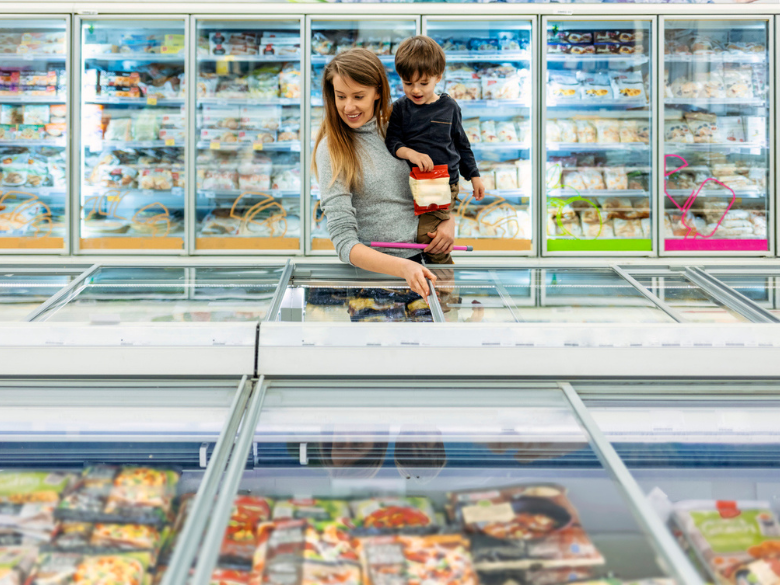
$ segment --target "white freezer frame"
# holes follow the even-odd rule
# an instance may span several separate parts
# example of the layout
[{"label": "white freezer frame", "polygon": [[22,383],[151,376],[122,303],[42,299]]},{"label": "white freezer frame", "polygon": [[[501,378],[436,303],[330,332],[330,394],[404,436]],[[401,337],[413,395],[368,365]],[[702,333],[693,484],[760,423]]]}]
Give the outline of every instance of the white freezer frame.
[{"label": "white freezer frame", "polygon": [[[688,257],[692,258],[711,257],[770,257],[775,255],[775,226],[778,219],[775,201],[775,159],[777,155],[775,142],[775,110],[780,103],[776,101],[775,85],[776,81],[774,66],[775,62],[774,17],[767,14],[747,15],[746,14],[722,16],[659,15],[658,59],[660,67],[656,90],[660,114],[657,118],[656,133],[661,141],[657,150],[656,168],[659,179],[657,183],[659,219],[656,229],[658,240],[658,257]],[[665,141],[661,140],[664,136],[664,121],[666,111],[664,101],[665,58],[664,58],[666,22],[681,21],[766,21],[768,70],[768,79],[775,80],[767,83],[769,94],[766,105],[769,111],[767,146],[770,151],[768,155],[769,173],[767,185],[767,230],[768,250],[752,252],[736,251],[722,251],[712,252],[702,251],[668,252],[664,250],[664,223],[662,219],[666,208],[665,182],[664,171]]]},{"label": "white freezer frame", "polygon": [[[85,251],[80,248],[82,200],[81,194],[84,162],[83,158],[82,129],[80,124],[78,134],[73,143],[73,157],[70,165],[78,171],[73,174],[72,183],[72,249],[74,255],[117,256],[126,256],[140,254],[154,256],[186,256],[188,252],[188,240],[192,201],[190,193],[195,187],[188,180],[182,196],[184,217],[183,245],[181,250],[118,249],[97,249]],[[97,14],[97,11],[87,11],[75,16],[73,29],[77,33],[72,35],[73,45],[72,60],[78,67],[78,74],[74,73],[77,67],[73,67],[71,100],[74,119],[81,120],[81,104],[83,84],[83,74],[81,26],[83,22],[99,20],[109,22],[114,22],[146,20],[150,22],[163,21],[182,21],[182,31],[185,36],[184,60],[185,66],[185,78],[188,85],[192,82],[189,57],[191,40],[190,35],[190,17],[187,13],[171,14],[140,15],[128,14]],[[185,95],[185,124],[188,134],[194,126],[194,117],[190,114],[188,105],[191,98]],[[185,174],[189,180],[188,171],[194,161],[193,155],[189,146],[189,133],[185,146]]]},{"label": "white freezer frame", "polygon": [[[529,204],[531,208],[531,249],[527,251],[491,251],[481,252],[477,249],[469,254],[474,257],[526,257],[538,255],[540,238],[538,227],[540,214],[538,180],[540,155],[536,139],[531,140],[531,157],[532,183]],[[530,65],[532,89],[529,117],[532,125],[532,136],[537,136],[539,132],[539,117],[534,113],[535,107],[539,107],[538,92],[540,87],[539,80],[538,39],[540,32],[538,19],[532,16],[514,16],[511,22],[529,22],[531,26],[531,32],[528,61]],[[473,16],[456,14],[451,16],[439,16],[427,14],[422,15],[422,34],[428,35],[428,22],[442,23],[463,24],[470,22],[496,22],[500,21],[494,16]],[[487,242],[499,238],[484,237]],[[451,7],[455,12],[455,6]]]},{"label": "white freezer frame", "polygon": [[551,252],[547,250],[547,208],[546,169],[547,155],[545,129],[548,116],[547,107],[547,52],[546,31],[549,22],[581,22],[585,24],[592,21],[607,22],[628,22],[645,21],[650,24],[651,43],[649,48],[650,60],[651,87],[654,93],[649,105],[650,124],[653,129],[650,160],[651,164],[649,198],[651,210],[651,226],[658,223],[659,213],[652,194],[656,192],[658,182],[657,169],[652,169],[652,161],[656,159],[659,146],[655,122],[658,118],[658,80],[660,80],[658,65],[658,19],[656,15],[647,14],[647,6],[643,5],[645,13],[618,16],[606,12],[602,15],[597,15],[588,10],[587,14],[574,16],[572,11],[557,10],[562,16],[542,16],[539,38],[538,54],[540,62],[538,83],[541,94],[537,96],[540,105],[538,114],[540,130],[537,139],[540,161],[537,169],[538,181],[537,186],[538,194],[539,222],[538,227],[541,244],[540,257],[652,257],[658,255],[659,242],[656,228],[652,227],[652,251],[623,252],[597,251],[573,251]]},{"label": "white freezer frame", "polygon": [[326,14],[313,16],[306,10],[305,44],[301,67],[305,67],[304,80],[304,88],[305,92],[302,115],[305,121],[302,139],[302,150],[305,162],[302,175],[302,185],[304,205],[301,209],[305,219],[302,223],[302,236],[305,240],[304,254],[308,256],[337,256],[334,250],[312,250],[313,215],[311,180],[312,176],[310,163],[313,152],[311,136],[311,110],[312,106],[311,93],[312,74],[311,55],[312,23],[325,22],[377,22],[390,21],[414,23],[414,35],[421,34],[422,18],[419,12],[415,13],[410,11],[399,15],[383,14],[363,14],[361,10],[353,5],[354,12],[341,15]]},{"label": "white freezer frame", "polygon": [[[255,256],[259,255],[292,257],[304,255],[305,242],[304,175],[304,167],[308,166],[303,143],[299,152],[301,185],[299,200],[300,226],[299,245],[298,250],[259,249],[233,249],[225,251],[215,250],[197,250],[196,245],[198,227],[197,222],[197,149],[197,123],[192,123],[192,130],[187,136],[188,152],[192,152],[192,164],[188,167],[187,184],[193,185],[191,206],[192,212],[191,219],[186,221],[189,232],[187,250],[188,254],[195,256],[223,256],[227,255],[244,256]],[[243,15],[240,19],[227,16],[221,17],[205,14],[195,14],[190,17],[190,38],[196,41],[191,42],[188,57],[193,64],[190,68],[193,72],[192,85],[188,76],[188,87],[197,87],[198,65],[197,45],[198,25],[203,22],[214,23],[222,22],[234,29],[239,22],[257,23],[287,21],[299,23],[298,30],[301,40],[300,44],[301,92],[305,91],[304,63],[308,61],[306,40],[303,36],[304,32],[304,14],[274,15]],[[188,105],[193,113],[188,119],[188,132],[190,123],[189,118],[197,119],[198,105],[197,90],[187,95]],[[303,92],[298,105],[300,109],[302,138],[304,130],[304,118],[309,116],[305,113],[305,102]]]}]

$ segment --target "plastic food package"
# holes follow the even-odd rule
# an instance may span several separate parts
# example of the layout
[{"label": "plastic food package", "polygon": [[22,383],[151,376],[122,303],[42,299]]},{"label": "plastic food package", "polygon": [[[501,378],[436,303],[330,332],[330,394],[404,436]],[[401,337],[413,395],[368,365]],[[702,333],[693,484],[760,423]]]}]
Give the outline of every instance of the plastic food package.
[{"label": "plastic food package", "polygon": [[597,133],[596,128],[592,120],[577,120],[576,122],[578,142],[583,143],[597,143]]},{"label": "plastic food package", "polygon": [[558,143],[562,142],[562,132],[561,127],[557,120],[547,120],[546,125],[546,142],[551,143]]},{"label": "plastic food package", "polygon": [[516,100],[520,98],[521,94],[521,79],[519,75],[507,77],[501,77],[485,76],[481,78],[482,88],[482,99],[491,100]]},{"label": "plastic food package", "polygon": [[300,190],[301,184],[300,172],[298,168],[277,169],[272,175],[271,180],[271,188],[275,190],[297,191]]},{"label": "plastic food package", "polygon": [[481,143],[481,133],[480,122],[479,118],[471,118],[469,119],[463,120],[463,128],[465,132],[470,143]]},{"label": "plastic food package", "polygon": [[118,554],[88,554],[68,552],[41,552],[28,578],[28,582],[32,584],[53,583],[122,583],[128,585],[141,585],[146,582],[148,569],[152,562],[151,553],[142,553],[138,552]]},{"label": "plastic food package", "polygon": [[671,83],[671,92],[673,97],[677,98],[692,99],[698,97],[702,91],[703,87],[702,82],[691,80],[685,77],[678,77]]},{"label": "plastic food package", "polygon": [[158,190],[171,190],[175,185],[174,174],[175,173],[167,169],[142,169],[139,181],[139,188],[143,189]]},{"label": "plastic food package", "polygon": [[639,137],[639,127],[638,129],[639,122],[636,120],[620,120],[620,126],[619,131],[621,143],[631,143],[642,142]]},{"label": "plastic food package", "polygon": [[716,142],[718,131],[716,123],[718,117],[712,114],[694,113],[686,113],[685,118],[693,138],[694,143],[709,143]]},{"label": "plastic food package", "polygon": [[238,106],[222,106],[206,104],[202,108],[202,123],[204,127],[213,128],[223,128],[233,130],[237,130],[240,125],[240,111]]},{"label": "plastic food package", "polygon": [[299,68],[294,66],[292,63],[287,63],[283,67],[279,77],[280,98],[295,99],[301,97],[301,76]]},{"label": "plastic food package", "polygon": [[634,213],[634,209],[630,199],[626,198],[610,197],[611,198],[601,199],[599,203],[608,220],[617,219],[631,219]]},{"label": "plastic food package", "polygon": [[562,119],[558,120],[558,124],[561,130],[561,138],[560,142],[565,143],[574,143],[578,142],[578,137],[576,124],[573,120]]},{"label": "plastic food package", "polygon": [[584,182],[586,190],[601,190],[605,189],[604,179],[601,172],[596,169],[581,169],[580,173]]},{"label": "plastic food package", "polygon": [[611,85],[609,76],[605,73],[599,72],[595,72],[589,73],[579,72],[578,79],[582,85],[581,90],[583,100],[611,100],[613,97],[613,91]]},{"label": "plastic food package", "polygon": [[333,53],[334,46],[332,41],[322,33],[317,32],[312,35],[312,53],[319,55],[328,55]]},{"label": "plastic food package", "polygon": [[645,237],[642,230],[641,222],[637,220],[627,220],[616,218],[613,222],[614,233],[616,238],[627,239],[637,239]]},{"label": "plastic food package", "polygon": [[[249,130],[278,130],[281,124],[282,114],[282,108],[278,106],[266,106],[262,107],[248,106],[244,106],[239,109],[238,114],[238,121],[242,129]],[[205,120],[205,112],[204,114],[204,122]]]},{"label": "plastic food package", "polygon": [[604,181],[608,190],[624,190],[628,189],[628,177],[624,168],[620,167],[608,167],[604,169]]},{"label": "plastic food package", "polygon": [[500,142],[516,143],[519,142],[515,125],[513,122],[503,121],[497,123],[497,135]]},{"label": "plastic food package", "polygon": [[492,143],[499,142],[499,139],[497,135],[496,126],[494,120],[483,120],[480,125],[481,133],[481,143]]},{"label": "plastic food package", "polygon": [[767,122],[765,117],[761,116],[746,116],[742,119],[744,120],[745,140],[749,143],[759,145],[763,145],[767,143]]},{"label": "plastic food package", "polygon": [[574,72],[550,72],[549,77],[548,90],[551,99],[555,101],[576,100],[581,97],[579,82]]},{"label": "plastic food package", "polygon": [[34,125],[44,125],[50,123],[50,111],[48,105],[25,105],[22,109],[23,124]]},{"label": "plastic food package", "polygon": [[250,98],[257,99],[272,99],[280,96],[279,77],[280,79],[281,68],[279,65],[267,64],[263,66],[253,69],[249,75],[247,80],[248,92]]},{"label": "plastic food package", "polygon": [[132,139],[136,141],[153,141],[159,139],[160,123],[157,113],[153,110],[142,110],[132,120],[132,125],[131,129]]},{"label": "plastic food package", "polygon": [[730,99],[741,98],[753,99],[754,95],[752,81],[752,70],[749,66],[743,67],[735,67],[725,68],[723,80],[726,92],[725,97]]},{"label": "plastic food package", "polygon": [[723,76],[718,71],[714,70],[709,72],[695,74],[694,81],[700,85],[699,93],[697,97],[707,99],[722,98],[726,97],[724,81]]},{"label": "plastic food package", "polygon": [[581,173],[577,171],[563,173],[563,187],[566,189],[570,189],[578,191],[582,191],[586,189],[585,183],[583,177]]},{"label": "plastic food package", "polygon": [[517,168],[513,166],[509,167],[501,166],[497,166],[495,170],[495,176],[496,188],[500,190],[514,190],[518,189],[518,177]]},{"label": "plastic food package", "polygon": [[687,123],[681,120],[675,121],[665,120],[665,141],[675,143],[694,143],[694,138]]},{"label": "plastic food package", "polygon": [[644,102],[647,98],[644,87],[644,81],[640,72],[631,71],[612,73],[612,82],[614,93],[614,98],[618,100],[630,100]]},{"label": "plastic food package", "polygon": [[718,129],[717,143],[741,143],[745,142],[745,136],[743,118],[740,116],[722,116],[718,118],[717,130]]},{"label": "plastic food package", "polygon": [[620,122],[616,119],[598,119],[594,121],[597,131],[597,142],[600,144],[605,144],[620,143]]},{"label": "plastic food package", "polygon": [[482,86],[479,80],[450,80],[448,79],[445,84],[445,92],[451,97],[456,100],[463,100],[465,101],[482,99]]},{"label": "plastic food package", "polygon": [[480,170],[480,177],[486,190],[496,190],[495,172],[491,169],[486,169],[484,170]]},{"label": "plastic food package", "polygon": [[415,215],[420,215],[428,211],[439,209],[449,209],[452,200],[449,184],[449,175],[447,165],[435,165],[432,172],[423,172],[418,167],[413,168],[410,174],[410,186],[414,200]]},{"label": "plastic food package", "polygon": [[104,140],[109,141],[128,141],[132,140],[132,118],[111,118],[109,121],[104,134]]},{"label": "plastic food package", "polygon": [[531,121],[519,116],[514,118],[515,125],[517,130],[517,134],[519,142],[526,144],[532,140],[531,131]]}]

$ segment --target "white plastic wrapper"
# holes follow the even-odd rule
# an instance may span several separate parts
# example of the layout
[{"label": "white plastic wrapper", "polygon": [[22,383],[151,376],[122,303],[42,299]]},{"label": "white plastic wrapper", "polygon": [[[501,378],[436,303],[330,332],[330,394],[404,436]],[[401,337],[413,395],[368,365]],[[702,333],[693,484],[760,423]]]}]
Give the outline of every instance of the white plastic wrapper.
[{"label": "white plastic wrapper", "polygon": [[598,119],[594,121],[597,131],[597,142],[600,144],[612,144],[620,142],[620,124],[618,120],[614,119]]},{"label": "white plastic wrapper", "polygon": [[633,71],[612,73],[612,81],[614,98],[618,100],[627,100],[643,102],[647,100],[644,87],[644,82],[641,73]]},{"label": "white plastic wrapper", "polygon": [[507,142],[514,143],[519,142],[517,133],[516,128],[513,122],[504,121],[498,123],[497,128],[497,132],[498,138],[500,142]]},{"label": "white plastic wrapper", "polygon": [[465,132],[470,143],[481,143],[481,133],[480,122],[479,118],[471,118],[469,119],[463,120],[463,128]]},{"label": "white plastic wrapper", "polygon": [[597,130],[592,120],[576,120],[578,142],[583,143],[597,143]]},{"label": "white plastic wrapper", "polygon": [[561,129],[561,138],[560,142],[565,143],[574,143],[578,142],[578,136],[576,123],[572,120],[561,119],[563,120],[558,120],[558,123]]},{"label": "white plastic wrapper", "polygon": [[581,98],[580,85],[574,72],[550,72],[548,87],[549,97],[554,101],[558,101],[577,100]]},{"label": "white plastic wrapper", "polygon": [[483,120],[480,125],[481,131],[481,141],[484,143],[491,143],[500,142],[497,134],[496,125],[493,120]]},{"label": "white plastic wrapper", "polygon": [[558,143],[562,142],[562,133],[561,128],[557,120],[547,120],[546,125],[546,143]]}]

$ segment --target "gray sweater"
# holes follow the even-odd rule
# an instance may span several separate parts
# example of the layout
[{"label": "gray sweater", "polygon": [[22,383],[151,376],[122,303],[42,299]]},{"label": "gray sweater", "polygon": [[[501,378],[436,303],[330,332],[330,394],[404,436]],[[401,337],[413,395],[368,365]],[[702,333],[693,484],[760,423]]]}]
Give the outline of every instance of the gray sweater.
[{"label": "gray sweater", "polygon": [[[363,170],[363,189],[353,193],[340,178],[332,183],[332,167],[326,139],[321,142],[316,153],[318,180],[321,192],[321,206],[326,216],[329,235],[341,260],[349,263],[351,249],[358,243],[368,244],[372,241],[414,243],[417,235],[418,218],[414,215],[414,203],[409,184],[409,169],[406,162],[395,158],[389,153],[373,119],[361,127],[352,131],[356,134],[356,144]],[[408,258],[418,254],[418,249],[376,249],[400,257]]]}]

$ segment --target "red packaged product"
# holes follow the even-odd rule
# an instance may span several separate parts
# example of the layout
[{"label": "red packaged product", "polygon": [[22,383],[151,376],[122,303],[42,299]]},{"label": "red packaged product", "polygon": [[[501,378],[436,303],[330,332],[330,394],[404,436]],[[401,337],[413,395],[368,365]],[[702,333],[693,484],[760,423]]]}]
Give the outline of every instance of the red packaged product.
[{"label": "red packaged product", "polygon": [[242,564],[251,565],[253,555],[257,545],[257,528],[260,523],[268,521],[271,515],[272,501],[264,497],[240,496],[234,502],[234,508],[223,539],[220,554],[222,560],[228,559]]},{"label": "red packaged product", "polygon": [[410,174],[410,185],[414,200],[415,215],[420,215],[432,211],[449,209],[451,202],[451,191],[449,185],[449,175],[447,165],[436,165],[431,172],[425,172],[417,167],[413,168]]}]

